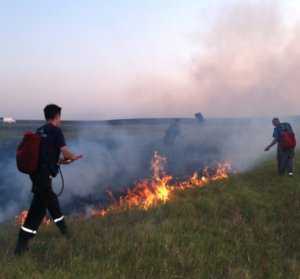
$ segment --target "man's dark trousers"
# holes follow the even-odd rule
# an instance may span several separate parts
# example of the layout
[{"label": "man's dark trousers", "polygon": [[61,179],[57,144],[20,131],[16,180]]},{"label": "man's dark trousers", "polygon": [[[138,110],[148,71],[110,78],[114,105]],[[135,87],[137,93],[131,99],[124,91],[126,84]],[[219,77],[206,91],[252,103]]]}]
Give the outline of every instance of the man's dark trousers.
[{"label": "man's dark trousers", "polygon": [[47,168],[42,168],[39,172],[31,177],[33,187],[32,190],[34,196],[26,219],[20,230],[18,242],[16,250],[16,254],[24,252],[27,248],[28,240],[35,236],[37,233],[38,229],[46,214],[47,209],[51,216],[58,227],[63,234],[67,234],[67,229],[64,218],[62,214],[57,196],[52,189],[52,179]]},{"label": "man's dark trousers", "polygon": [[286,171],[289,173],[293,173],[294,167],[294,161],[295,151],[294,149],[284,150],[282,148],[278,147],[277,154],[278,167],[278,171],[280,175],[284,175]]}]

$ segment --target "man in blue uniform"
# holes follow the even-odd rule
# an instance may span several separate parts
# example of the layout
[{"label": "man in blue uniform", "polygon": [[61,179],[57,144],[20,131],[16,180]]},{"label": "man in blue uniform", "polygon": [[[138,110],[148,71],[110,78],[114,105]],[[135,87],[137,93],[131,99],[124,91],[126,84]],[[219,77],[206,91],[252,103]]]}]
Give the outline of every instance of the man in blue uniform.
[{"label": "man in blue uniform", "polygon": [[[48,210],[55,223],[63,235],[68,235],[68,232],[64,217],[61,211],[57,195],[54,192],[52,188],[52,178],[58,174],[59,170],[59,164],[69,164],[81,158],[83,156],[76,156],[67,147],[63,133],[60,128],[61,122],[61,108],[56,105],[53,104],[45,106],[44,113],[47,123],[38,129],[37,132],[42,138],[41,142],[39,166],[37,172],[30,176],[32,184],[33,199],[26,219],[20,230],[17,244],[15,254],[23,254],[28,248],[28,241],[35,236],[40,225],[47,211]],[[62,152],[63,159],[59,159]]]},{"label": "man in blue uniform", "polygon": [[165,145],[171,146],[174,145],[174,144],[176,140],[180,134],[179,119],[175,119],[168,128],[165,133],[164,141]]},{"label": "man in blue uniform", "polygon": [[278,171],[279,175],[284,175],[287,171],[289,176],[293,176],[293,168],[295,152],[295,148],[290,148],[286,149],[282,147],[282,137],[284,132],[287,132],[291,134],[294,134],[293,130],[290,124],[288,123],[281,123],[279,119],[275,117],[272,121],[273,125],[274,125],[273,140],[265,149],[265,151],[269,151],[273,146],[277,144],[277,153]]}]

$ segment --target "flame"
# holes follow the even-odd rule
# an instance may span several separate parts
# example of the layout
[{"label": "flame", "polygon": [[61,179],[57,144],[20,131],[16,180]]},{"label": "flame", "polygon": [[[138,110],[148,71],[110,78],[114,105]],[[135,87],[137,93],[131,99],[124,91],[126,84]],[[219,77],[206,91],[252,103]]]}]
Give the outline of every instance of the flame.
[{"label": "flame", "polygon": [[212,174],[210,174],[209,169],[205,168],[202,173],[202,175],[196,172],[191,177],[184,181],[178,182],[174,182],[172,176],[166,174],[165,169],[167,159],[155,152],[151,163],[151,169],[153,174],[152,179],[146,179],[138,182],[132,189],[128,189],[125,195],[119,198],[119,200],[114,199],[115,201],[112,205],[105,209],[96,210],[95,208],[90,215],[95,216],[102,217],[112,213],[117,213],[132,208],[139,208],[145,210],[170,201],[172,195],[177,191],[181,191],[192,188],[199,188],[204,186],[213,181],[217,181],[227,179],[231,170],[231,165],[227,162],[217,164],[216,168]]},{"label": "flame", "polygon": [[[124,195],[117,199],[113,195],[110,191],[108,194],[112,200],[112,204],[106,208],[95,209],[95,208],[90,211],[90,216],[95,217],[103,217],[109,214],[115,214],[133,208],[138,208],[143,210],[147,210],[160,204],[164,204],[171,200],[172,195],[178,191],[183,191],[187,189],[203,187],[213,181],[217,181],[227,179],[231,170],[231,166],[229,162],[219,163],[213,172],[206,168],[200,173],[195,172],[190,178],[180,182],[176,182],[172,176],[166,174],[165,168],[168,160],[157,152],[155,152],[151,163],[151,169],[153,174],[151,179],[145,179],[137,182],[133,188],[129,188]],[[27,216],[27,211],[23,211],[16,219],[17,224],[23,224]],[[43,222],[45,224],[49,224],[51,220],[45,218]]]},{"label": "flame", "polygon": [[[28,211],[26,210],[22,211],[17,217],[16,215],[16,224],[18,225],[22,225],[24,224],[26,219],[28,215]],[[44,216],[44,220],[43,218],[42,224],[49,225],[51,222],[49,218],[45,217]]]},{"label": "flame", "polygon": [[27,217],[28,213],[29,212],[25,210],[23,211],[17,216],[16,217],[16,224],[18,224],[23,225]]}]

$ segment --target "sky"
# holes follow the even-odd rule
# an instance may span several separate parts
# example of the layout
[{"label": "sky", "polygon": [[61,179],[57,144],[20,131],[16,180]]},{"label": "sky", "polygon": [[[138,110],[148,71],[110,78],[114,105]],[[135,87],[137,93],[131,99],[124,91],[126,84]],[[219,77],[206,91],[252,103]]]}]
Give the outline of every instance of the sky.
[{"label": "sky", "polygon": [[211,117],[232,117],[266,115],[297,114],[300,101],[296,71],[300,66],[299,52],[297,46],[299,36],[298,19],[300,15],[300,2],[295,0],[267,1],[247,0],[146,0],[74,1],[0,0],[0,116],[11,116],[18,119],[42,119],[42,108],[49,103],[56,103],[62,106],[65,119],[91,120],[139,117],[167,117],[192,116],[198,110]]}]

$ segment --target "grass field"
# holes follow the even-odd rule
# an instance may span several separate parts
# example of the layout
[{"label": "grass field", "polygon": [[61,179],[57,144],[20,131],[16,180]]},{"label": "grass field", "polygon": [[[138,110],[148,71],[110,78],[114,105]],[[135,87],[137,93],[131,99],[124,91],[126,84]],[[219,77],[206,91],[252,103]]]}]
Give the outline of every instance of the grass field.
[{"label": "grass field", "polygon": [[[189,190],[177,194],[170,203],[147,211],[133,210],[117,215],[84,221],[68,220],[74,235],[70,241],[62,239],[54,226],[43,227],[31,246],[30,252],[24,257],[14,258],[12,254],[15,242],[17,228],[11,224],[3,225],[0,231],[0,278],[138,278],[166,278],[196,278],[300,278],[300,174],[293,177],[277,177],[274,162],[270,160],[249,173],[233,175],[229,180],[213,183],[202,189]],[[296,165],[300,165],[299,159]]]}]

